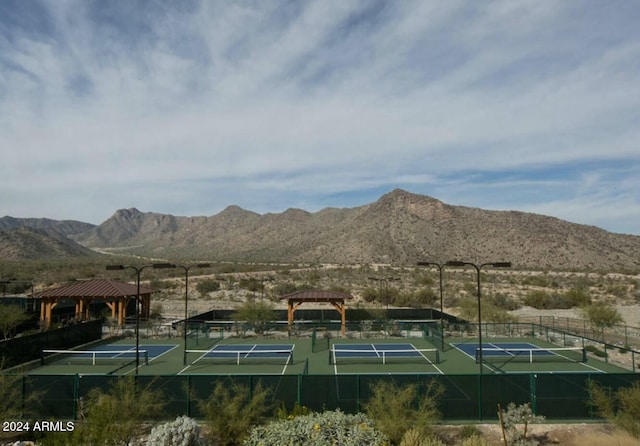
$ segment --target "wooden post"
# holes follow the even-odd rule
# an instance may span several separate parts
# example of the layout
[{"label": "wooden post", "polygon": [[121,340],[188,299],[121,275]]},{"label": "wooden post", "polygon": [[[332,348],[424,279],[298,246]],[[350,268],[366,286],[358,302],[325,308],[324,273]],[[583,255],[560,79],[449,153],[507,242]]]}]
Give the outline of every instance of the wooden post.
[{"label": "wooden post", "polygon": [[501,427],[503,440],[505,446],[508,446],[506,435],[502,409],[499,403],[498,406],[498,411],[499,419]]}]

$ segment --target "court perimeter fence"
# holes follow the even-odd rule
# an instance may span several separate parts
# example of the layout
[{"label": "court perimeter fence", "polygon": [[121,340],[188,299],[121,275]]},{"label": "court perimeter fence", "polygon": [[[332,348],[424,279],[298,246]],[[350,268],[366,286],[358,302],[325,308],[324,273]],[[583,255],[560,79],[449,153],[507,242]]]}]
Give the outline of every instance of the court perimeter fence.
[{"label": "court perimeter fence", "polygon": [[[516,322],[512,323],[490,323],[482,323],[482,333],[486,340],[495,339],[516,339],[520,338],[541,340],[559,347],[581,347],[585,349],[588,356],[633,372],[638,372],[640,356],[640,350],[619,343],[613,345],[596,338],[588,337],[589,333],[577,333],[573,331],[567,331],[565,327],[556,325],[550,326],[533,322],[529,323]],[[461,338],[478,336],[478,323],[453,324],[445,324],[443,333],[446,338]]]},{"label": "court perimeter fence", "polygon": [[[166,405],[163,415],[166,420],[185,415],[198,419],[204,418],[199,402],[209,397],[218,383],[225,385],[238,384],[252,391],[259,385],[269,390],[275,404],[291,410],[296,403],[315,411],[340,409],[348,414],[363,411],[372,393],[372,386],[379,381],[390,381],[398,385],[416,384],[422,399],[431,384],[437,382],[443,385],[445,391],[439,402],[444,421],[470,421],[495,420],[498,403],[504,408],[511,402],[518,404],[530,403],[534,412],[551,420],[599,420],[595,410],[590,403],[590,381],[613,391],[640,382],[640,374],[539,374],[523,374],[481,375],[428,375],[424,374],[390,375],[208,375],[134,376],[136,388],[149,388],[162,394]],[[82,407],[90,390],[97,388],[108,390],[120,377],[113,375],[16,375],[15,378],[23,393],[23,408],[25,416],[52,419],[81,419]],[[39,396],[34,400],[26,397],[33,392]],[[416,407],[421,403],[418,398]]]},{"label": "court perimeter fence", "polygon": [[[400,320],[359,321],[346,323],[346,332],[342,334],[340,321],[295,321],[290,328],[285,321],[263,323],[259,328],[242,322],[234,321],[199,321],[190,323],[190,338],[192,345],[198,345],[199,337],[218,341],[232,337],[243,337],[252,336],[275,339],[308,337],[312,339],[313,352],[318,351],[316,346],[320,345],[327,350],[331,339],[402,339],[417,338],[429,340],[433,346],[445,351],[451,348],[450,343],[464,342],[465,339],[474,339],[478,334],[478,324],[465,322]],[[581,347],[585,349],[588,356],[636,373],[640,364],[640,350],[618,344],[614,345],[567,330],[562,326],[548,326],[533,322],[524,323],[520,322],[498,323],[488,322],[482,324],[482,332],[485,340],[526,339],[528,343],[531,339],[537,339],[558,347]]]},{"label": "court perimeter fence", "polygon": [[102,339],[102,323],[99,319],[70,325],[56,329],[48,330],[41,332],[0,341],[0,368],[8,368],[33,360],[39,359],[43,349],[67,349]]}]

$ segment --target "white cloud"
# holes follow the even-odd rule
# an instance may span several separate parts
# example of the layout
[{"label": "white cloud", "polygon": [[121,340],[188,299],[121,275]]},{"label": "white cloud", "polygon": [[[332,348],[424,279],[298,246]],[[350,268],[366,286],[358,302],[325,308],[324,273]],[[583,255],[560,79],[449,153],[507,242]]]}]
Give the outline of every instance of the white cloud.
[{"label": "white cloud", "polygon": [[[603,8],[598,2],[372,2],[368,1],[159,3],[150,9],[136,2],[100,4],[72,1],[49,3],[24,2],[25,7],[0,16],[0,123],[4,183],[0,188],[3,214],[77,219],[100,223],[117,208],[134,206],[160,212],[212,214],[233,203],[265,213],[303,204],[311,208],[344,203],[327,203],[327,197],[372,197],[372,192],[401,187],[458,204],[537,211],[614,230],[639,234],[640,200],[635,190],[640,130],[635,123],[640,116],[640,33],[637,29],[640,7]],[[575,170],[584,170],[581,181]]]}]

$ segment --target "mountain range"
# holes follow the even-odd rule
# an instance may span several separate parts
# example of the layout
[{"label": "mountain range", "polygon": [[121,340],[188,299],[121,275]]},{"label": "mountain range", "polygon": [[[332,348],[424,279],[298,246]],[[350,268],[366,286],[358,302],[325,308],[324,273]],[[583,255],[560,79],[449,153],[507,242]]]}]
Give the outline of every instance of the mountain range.
[{"label": "mountain range", "polygon": [[541,269],[640,270],[640,236],[611,233],[597,227],[573,223],[547,216],[517,211],[497,211],[450,205],[431,197],[396,189],[372,203],[352,208],[327,208],[313,213],[298,209],[289,209],[281,213],[260,214],[231,205],[214,216],[187,217],[140,211],[134,208],[117,210],[109,219],[97,226],[82,222],[4,217],[0,219],[0,254],[6,259],[45,257],[84,256],[105,251],[167,259],[203,259],[252,262],[390,263],[414,265],[416,261],[435,261],[460,260],[478,263],[510,260],[515,267]]}]

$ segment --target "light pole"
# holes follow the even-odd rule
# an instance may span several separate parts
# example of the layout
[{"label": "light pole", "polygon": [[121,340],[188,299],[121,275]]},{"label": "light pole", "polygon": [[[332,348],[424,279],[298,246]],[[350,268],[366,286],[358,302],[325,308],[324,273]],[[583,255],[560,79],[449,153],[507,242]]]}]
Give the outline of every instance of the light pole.
[{"label": "light pole", "polygon": [[443,267],[446,265],[437,264],[439,263],[431,262],[420,261],[416,263],[419,266],[434,266],[438,268],[439,272],[439,281],[440,303],[440,310],[441,334],[440,332],[441,338],[441,350],[444,351],[444,322],[443,317],[444,313],[443,308]]},{"label": "light pole", "polygon": [[157,264],[152,264],[140,266],[128,265],[107,265],[105,269],[110,271],[117,270],[132,269],[136,271],[136,285],[137,289],[136,294],[136,326],[135,330],[136,334],[136,363],[135,374],[138,375],[139,363],[139,336],[140,314],[140,278],[142,270],[150,267],[156,269],[174,268],[174,265],[169,263],[155,263]]},{"label": "light pole", "polygon": [[[455,267],[471,266],[476,269],[477,279],[477,295],[478,317],[478,350],[479,372],[481,376],[483,373],[483,352],[481,311],[481,297],[480,274],[482,268],[486,266],[501,268],[506,268],[511,267],[511,262],[489,262],[478,265],[472,262],[456,261],[449,261],[444,265]],[[479,388],[479,400],[478,404],[479,408],[479,416],[482,420],[482,378],[480,375]]]},{"label": "light pole", "polygon": [[188,328],[188,288],[189,270],[194,267],[199,268],[207,268],[211,266],[209,263],[198,263],[200,264],[184,265],[171,265],[174,267],[183,268],[185,272],[185,298],[184,321],[183,333],[184,341],[183,366],[187,364],[187,350]]}]

